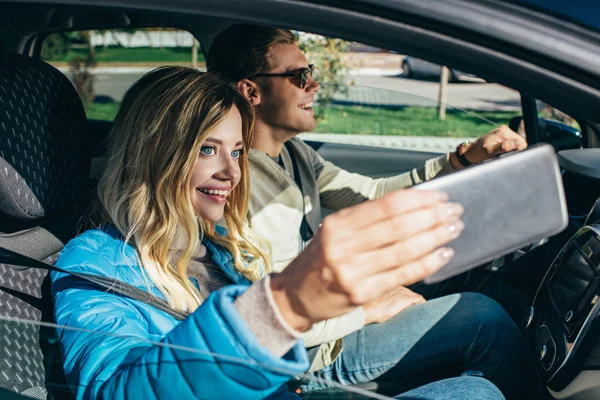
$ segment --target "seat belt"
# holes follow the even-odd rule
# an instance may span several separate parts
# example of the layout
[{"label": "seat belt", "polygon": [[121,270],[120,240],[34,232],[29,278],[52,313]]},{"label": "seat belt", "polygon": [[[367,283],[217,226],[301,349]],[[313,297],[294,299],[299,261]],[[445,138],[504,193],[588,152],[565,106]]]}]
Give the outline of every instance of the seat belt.
[{"label": "seat belt", "polygon": [[[94,285],[102,288],[109,292],[136,300],[152,306],[164,312],[178,320],[183,320],[189,316],[189,313],[177,311],[172,309],[165,300],[153,296],[149,293],[134,286],[116,279],[92,274],[68,271],[61,268],[23,255],[0,246],[0,263],[5,264],[14,270],[18,272],[33,268],[64,273],[81,279]],[[319,346],[307,349],[310,362],[312,363],[318,352]]]},{"label": "seat belt", "polygon": [[47,263],[25,256],[2,247],[0,247],[0,263],[5,264],[17,271],[23,271],[29,268],[34,268],[63,273],[76,277],[100,287],[109,292],[127,297],[144,303],[152,306],[170,315],[178,320],[184,320],[190,313],[173,310],[165,300],[156,297],[148,292],[116,279],[97,275],[78,272],[71,272]]},{"label": "seat belt", "polygon": [[302,196],[302,220],[300,228],[300,233],[302,238],[305,243],[309,241],[313,237],[314,233],[312,229],[308,223],[305,212],[305,198],[299,170],[293,147],[289,141],[284,143],[290,157],[292,163],[293,171],[293,176],[294,180],[299,188]]}]

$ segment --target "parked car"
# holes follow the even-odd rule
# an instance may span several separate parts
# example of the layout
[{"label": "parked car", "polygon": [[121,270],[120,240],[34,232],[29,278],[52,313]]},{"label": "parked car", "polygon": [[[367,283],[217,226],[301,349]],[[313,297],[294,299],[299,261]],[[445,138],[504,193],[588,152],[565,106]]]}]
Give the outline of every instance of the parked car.
[{"label": "parked car", "polygon": [[[530,145],[561,139],[560,148],[567,146],[571,149],[559,153],[571,221],[569,232],[523,249],[519,255],[547,265],[550,273],[539,283],[538,298],[523,322],[541,382],[550,388],[555,399],[596,399],[600,397],[600,362],[597,357],[600,284],[599,251],[578,237],[595,238],[594,230],[575,235],[567,252],[562,250],[566,239],[588,220],[588,214],[600,195],[600,175],[597,161],[600,155],[600,19],[589,16],[598,15],[599,5],[588,0],[556,1],[397,0],[295,1],[269,0],[238,1],[110,0],[48,0],[22,1],[0,0],[0,42],[5,53],[17,53],[0,71],[0,245],[41,261],[53,262],[65,243],[77,234],[77,215],[86,208],[95,183],[90,168],[103,165],[104,141],[112,122],[86,119],[79,100],[66,101],[53,85],[60,75],[52,66],[39,62],[36,69],[22,69],[21,60],[39,59],[44,38],[51,33],[81,30],[126,29],[141,27],[176,27],[192,32],[206,50],[217,31],[237,22],[260,23],[353,40],[468,70],[485,79],[521,92],[521,120]],[[25,270],[14,267],[16,259],[0,258],[0,397],[26,399],[69,398],[52,324],[52,312],[45,271],[32,261]],[[412,169],[435,153],[313,142],[312,146],[327,159],[348,170],[373,176],[388,176]],[[579,129],[557,122],[540,121],[535,105],[538,98],[576,119]],[[562,292],[569,296],[570,310],[554,303],[552,287],[564,277],[567,287],[574,276],[578,287]],[[556,274],[555,255],[581,269],[565,275]],[[27,206],[14,215],[15,193],[26,199]],[[532,203],[544,201],[545,193],[532,193]],[[31,81],[16,79],[16,70],[24,71]],[[502,233],[500,224],[488,227]],[[51,109],[40,108],[42,99]]]},{"label": "parked car", "polygon": [[[409,56],[405,56],[402,62],[402,75],[408,78],[439,78],[441,73],[441,65],[421,59]],[[476,82],[481,80],[472,74],[451,68],[449,68],[449,81],[453,82],[466,81]]]}]

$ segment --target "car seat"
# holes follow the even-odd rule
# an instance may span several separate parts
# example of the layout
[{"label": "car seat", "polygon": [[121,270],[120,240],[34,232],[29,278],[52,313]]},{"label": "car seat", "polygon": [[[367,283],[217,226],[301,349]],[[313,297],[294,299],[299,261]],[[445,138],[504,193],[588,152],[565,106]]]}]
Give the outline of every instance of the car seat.
[{"label": "car seat", "polygon": [[[53,67],[39,60],[20,55],[4,54],[0,56],[0,246],[38,260],[53,263],[64,245],[76,235],[78,219],[86,205],[84,193],[88,193],[89,160],[86,137],[86,118],[83,106],[73,86],[65,76]],[[39,321],[53,322],[52,302],[46,270],[31,268],[20,268],[0,263],[0,387],[38,399],[55,398],[71,398],[65,385],[61,358],[52,328],[40,326]]]}]

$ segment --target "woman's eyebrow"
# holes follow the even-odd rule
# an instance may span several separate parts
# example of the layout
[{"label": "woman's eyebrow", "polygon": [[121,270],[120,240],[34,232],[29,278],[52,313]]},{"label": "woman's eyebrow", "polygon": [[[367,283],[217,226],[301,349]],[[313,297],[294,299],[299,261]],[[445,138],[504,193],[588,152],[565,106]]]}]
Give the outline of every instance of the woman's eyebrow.
[{"label": "woman's eyebrow", "polygon": [[[221,145],[224,143],[220,140],[215,138],[207,138],[204,143],[210,142],[216,144]],[[244,144],[244,142],[242,141],[238,141],[235,146],[240,146]]]}]

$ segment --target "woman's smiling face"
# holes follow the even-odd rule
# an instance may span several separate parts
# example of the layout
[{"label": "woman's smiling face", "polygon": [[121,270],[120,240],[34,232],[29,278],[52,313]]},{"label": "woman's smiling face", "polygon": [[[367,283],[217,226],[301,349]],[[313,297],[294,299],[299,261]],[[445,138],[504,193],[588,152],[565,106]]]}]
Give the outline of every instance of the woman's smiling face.
[{"label": "woman's smiling face", "polygon": [[240,158],[243,151],[242,120],[238,109],[234,106],[223,121],[215,127],[211,134],[202,145],[194,166],[191,179],[191,194],[192,204],[196,214],[204,219],[215,222],[222,218],[227,197],[239,182],[241,177]]}]

